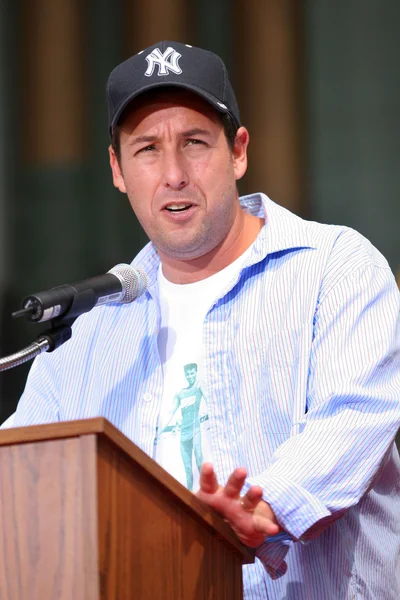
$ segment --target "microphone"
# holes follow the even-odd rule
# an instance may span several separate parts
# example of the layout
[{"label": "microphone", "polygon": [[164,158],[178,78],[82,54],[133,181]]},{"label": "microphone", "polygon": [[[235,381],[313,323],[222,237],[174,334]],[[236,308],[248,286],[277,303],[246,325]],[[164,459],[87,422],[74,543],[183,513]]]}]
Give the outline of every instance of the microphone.
[{"label": "microphone", "polygon": [[28,296],[22,302],[22,309],[13,313],[13,318],[25,316],[32,322],[42,322],[57,318],[76,318],[81,314],[89,311],[96,306],[114,302],[121,303],[130,303],[143,294],[147,290],[148,280],[146,273],[140,269],[134,268],[127,264],[118,264],[105,274],[90,278],[74,284],[63,285]]}]

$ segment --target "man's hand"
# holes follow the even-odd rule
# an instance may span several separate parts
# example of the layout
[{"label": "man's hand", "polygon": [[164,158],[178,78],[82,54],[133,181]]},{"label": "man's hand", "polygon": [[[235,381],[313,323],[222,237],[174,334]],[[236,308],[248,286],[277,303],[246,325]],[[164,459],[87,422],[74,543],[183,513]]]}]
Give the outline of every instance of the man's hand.
[{"label": "man's hand", "polygon": [[220,486],[211,463],[204,463],[200,472],[200,488],[196,495],[201,500],[212,507],[223,516],[234,531],[242,543],[250,547],[256,547],[262,544],[267,537],[273,536],[282,531],[271,508],[262,498],[262,488],[253,485],[244,496],[239,496],[247,475],[245,468],[237,468],[231,474],[225,487]]}]

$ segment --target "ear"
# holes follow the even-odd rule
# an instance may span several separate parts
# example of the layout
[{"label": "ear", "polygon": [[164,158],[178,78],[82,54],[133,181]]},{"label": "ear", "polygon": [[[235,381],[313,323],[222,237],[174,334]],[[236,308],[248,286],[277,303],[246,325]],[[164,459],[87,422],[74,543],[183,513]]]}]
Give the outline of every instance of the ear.
[{"label": "ear", "polygon": [[124,180],[121,168],[112,146],[110,144],[109,148],[109,152],[110,164],[112,172],[113,182],[114,186],[119,189],[119,192],[126,193],[126,189]]},{"label": "ear", "polygon": [[233,159],[234,169],[236,180],[240,179],[245,173],[247,169],[247,148],[249,141],[249,134],[246,128],[242,126],[237,130],[233,151]]}]

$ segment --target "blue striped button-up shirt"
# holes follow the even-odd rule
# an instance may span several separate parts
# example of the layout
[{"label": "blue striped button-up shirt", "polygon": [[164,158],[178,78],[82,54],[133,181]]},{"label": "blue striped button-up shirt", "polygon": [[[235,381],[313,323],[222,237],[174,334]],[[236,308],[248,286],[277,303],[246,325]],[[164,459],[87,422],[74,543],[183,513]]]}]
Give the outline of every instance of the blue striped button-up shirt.
[{"label": "blue striped button-up shirt", "polygon": [[[209,309],[204,324],[204,373],[215,468],[222,483],[236,466],[245,466],[249,476],[246,486],[259,484],[285,532],[258,547],[256,564],[243,567],[244,599],[308,600],[399,599],[400,494],[399,457],[393,442],[400,418],[399,292],[386,260],[364,237],[350,229],[304,221],[258,193],[241,199],[244,208],[266,222],[244,264]],[[72,340],[53,353],[36,358],[15,416],[15,426],[103,415],[152,457],[163,386],[163,375],[157,349],[159,322],[157,275],[159,258],[151,243],[134,260],[149,275],[149,290],[133,304],[100,306],[76,321]]]}]

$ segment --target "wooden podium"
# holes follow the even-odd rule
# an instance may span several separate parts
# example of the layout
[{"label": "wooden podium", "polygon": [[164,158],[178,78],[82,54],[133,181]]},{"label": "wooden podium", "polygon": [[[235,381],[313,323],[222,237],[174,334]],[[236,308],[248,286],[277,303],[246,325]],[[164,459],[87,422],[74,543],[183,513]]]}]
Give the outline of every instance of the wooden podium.
[{"label": "wooden podium", "polygon": [[242,580],[241,565],[254,561],[252,553],[240,543],[226,523],[212,510],[204,505],[104,418],[2,430],[0,434],[0,600],[212,600],[239,600],[242,596]]}]

